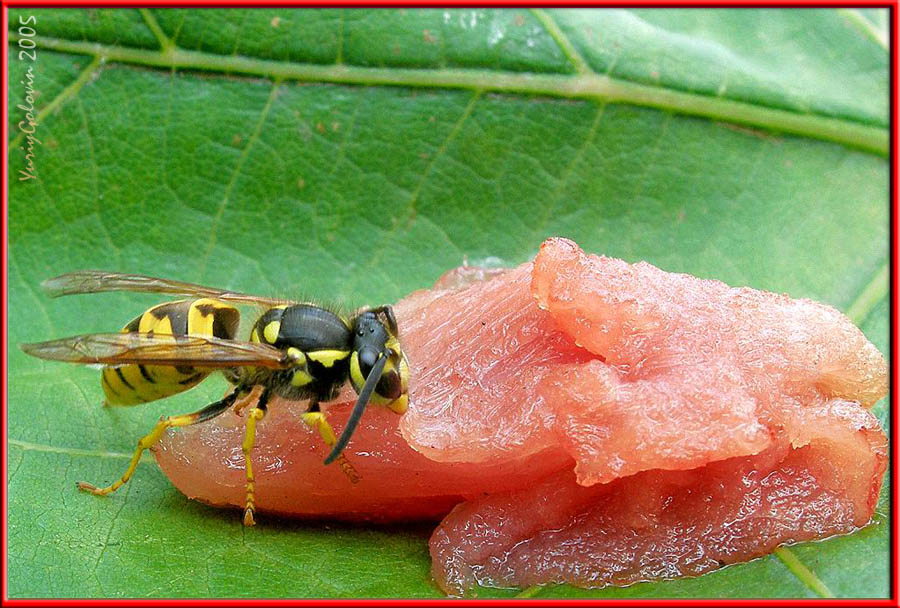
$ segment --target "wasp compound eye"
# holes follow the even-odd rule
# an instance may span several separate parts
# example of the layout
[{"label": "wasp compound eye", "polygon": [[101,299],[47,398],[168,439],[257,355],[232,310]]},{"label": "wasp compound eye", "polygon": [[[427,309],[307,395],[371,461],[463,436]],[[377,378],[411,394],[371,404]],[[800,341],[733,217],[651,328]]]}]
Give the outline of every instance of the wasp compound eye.
[{"label": "wasp compound eye", "polygon": [[398,399],[403,394],[402,385],[402,381],[399,373],[395,370],[391,370],[383,373],[376,387],[376,391],[379,396],[391,401]]}]

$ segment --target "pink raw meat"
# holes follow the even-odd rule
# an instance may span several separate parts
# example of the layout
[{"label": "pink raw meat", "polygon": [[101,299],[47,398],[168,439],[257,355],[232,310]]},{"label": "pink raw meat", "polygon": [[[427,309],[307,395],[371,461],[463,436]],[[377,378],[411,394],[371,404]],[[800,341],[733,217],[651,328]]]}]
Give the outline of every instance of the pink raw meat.
[{"label": "pink raw meat", "polygon": [[[460,502],[431,538],[435,578],[446,591],[457,594],[475,582],[504,585],[564,582],[592,586],[699,573],[721,565],[756,557],[783,543],[851,531],[871,518],[886,465],[886,438],[867,408],[885,394],[887,369],[882,356],[841,313],[821,304],[661,271],[651,266],[585,254],[570,240],[549,239],[533,262],[505,272],[463,268],[447,273],[433,290],[415,292],[394,307],[411,367],[410,410],[402,417],[371,406],[345,452],[363,479],[353,486],[336,466],[322,467],[325,449],[298,418],[306,405],[276,401],[259,428],[255,461],[258,510],[291,515],[379,521],[439,518]],[[188,496],[213,504],[242,507],[244,499],[243,419],[230,411],[212,422],[169,433],[156,451],[166,475]],[[348,388],[327,412],[338,433],[355,395]]]},{"label": "pink raw meat", "polygon": [[[488,464],[448,464],[435,462],[410,448],[397,429],[398,415],[383,408],[371,407],[364,416],[345,454],[361,478],[355,485],[342,472],[338,464],[323,466],[322,462],[328,453],[321,441],[300,420],[306,403],[278,401],[270,402],[269,413],[258,428],[256,446],[253,453],[257,511],[291,516],[386,522],[441,519],[456,503],[500,488],[515,489],[572,465],[572,460],[559,450],[524,463],[511,460]],[[155,448],[157,460],[167,476],[187,496],[215,506],[227,506],[243,509],[246,483],[242,450],[245,419],[231,411],[210,422],[169,433]],[[342,429],[353,403],[348,402],[328,409],[328,417],[336,429]]]},{"label": "pink raw meat", "polygon": [[818,429],[833,435],[796,449],[782,435],[770,447],[755,456],[730,458],[686,471],[651,470],[590,487],[579,485],[571,471],[560,472],[527,489],[494,494],[460,505],[442,521],[430,542],[435,578],[447,593],[460,594],[476,582],[491,586],[521,586],[556,582],[591,587],[700,574],[721,566],[761,556],[785,542],[795,542],[844,533],[866,524],[873,510],[887,458],[885,440],[876,420],[856,405],[835,401],[810,416],[826,415],[829,427]]}]

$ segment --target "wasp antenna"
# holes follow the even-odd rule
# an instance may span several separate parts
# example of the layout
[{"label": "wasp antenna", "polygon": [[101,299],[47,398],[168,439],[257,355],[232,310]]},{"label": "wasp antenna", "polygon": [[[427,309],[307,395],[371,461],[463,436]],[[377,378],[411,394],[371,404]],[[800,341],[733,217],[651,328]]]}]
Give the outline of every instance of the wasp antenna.
[{"label": "wasp antenna", "polygon": [[325,460],[324,464],[329,464],[335,460],[342,452],[359,423],[365,408],[376,385],[380,379],[388,359],[387,354],[384,354],[375,364],[370,372],[356,403],[346,424],[345,428],[340,436],[331,452]]}]

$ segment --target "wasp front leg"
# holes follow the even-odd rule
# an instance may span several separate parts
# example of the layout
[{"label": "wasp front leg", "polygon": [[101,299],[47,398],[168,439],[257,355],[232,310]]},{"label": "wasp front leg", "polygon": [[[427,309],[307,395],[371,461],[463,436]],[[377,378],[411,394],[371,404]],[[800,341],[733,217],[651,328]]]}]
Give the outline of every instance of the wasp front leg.
[{"label": "wasp front leg", "polygon": [[[325,444],[330,448],[336,444],[337,438],[331,426],[328,422],[325,416],[319,409],[319,403],[314,400],[310,402],[309,411],[302,416],[304,423],[309,427],[317,431]],[[355,484],[359,482],[361,477],[350,462],[342,452],[337,459],[344,474],[350,479],[351,483]]]}]

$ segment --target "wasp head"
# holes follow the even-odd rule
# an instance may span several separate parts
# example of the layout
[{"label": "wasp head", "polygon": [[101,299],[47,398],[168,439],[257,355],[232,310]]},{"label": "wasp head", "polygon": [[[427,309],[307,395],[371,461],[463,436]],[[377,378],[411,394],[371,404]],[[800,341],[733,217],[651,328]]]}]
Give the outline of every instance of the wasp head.
[{"label": "wasp head", "polygon": [[375,388],[369,401],[384,405],[398,413],[406,412],[408,401],[407,397],[409,369],[398,339],[396,319],[390,306],[383,306],[378,308],[363,311],[356,318],[353,325],[354,340],[351,361],[351,381],[357,392],[361,391],[372,370],[381,357],[388,357]]}]

